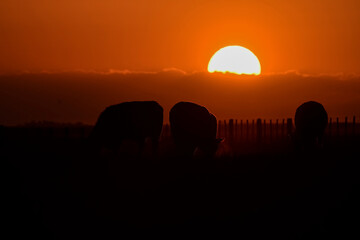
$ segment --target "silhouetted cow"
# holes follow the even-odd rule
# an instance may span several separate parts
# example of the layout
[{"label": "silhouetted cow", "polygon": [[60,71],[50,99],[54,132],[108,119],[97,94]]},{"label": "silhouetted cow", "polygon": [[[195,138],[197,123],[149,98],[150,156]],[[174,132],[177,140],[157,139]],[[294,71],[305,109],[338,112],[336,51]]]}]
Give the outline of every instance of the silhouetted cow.
[{"label": "silhouetted cow", "polygon": [[138,144],[140,151],[142,151],[146,140],[151,139],[153,150],[157,149],[158,143],[162,128],[163,120],[163,109],[156,101],[137,101],[133,102],[126,102],[107,107],[100,115],[94,128],[91,134],[91,140],[98,146],[114,149],[118,148],[124,140],[134,141]]},{"label": "silhouetted cow", "polygon": [[327,113],[322,104],[313,101],[309,101],[304,103],[297,108],[295,115],[295,122],[296,130],[295,134],[297,143],[298,146],[302,146],[306,148],[315,146],[322,143],[322,139],[328,122],[328,117]]},{"label": "silhouetted cow", "polygon": [[170,122],[171,132],[174,142],[181,153],[187,156],[192,156],[196,150],[206,156],[213,156],[217,149],[218,145],[221,140],[216,138],[217,130],[217,121],[215,116],[208,111],[205,107],[189,102],[180,102],[175,104],[170,111]]}]

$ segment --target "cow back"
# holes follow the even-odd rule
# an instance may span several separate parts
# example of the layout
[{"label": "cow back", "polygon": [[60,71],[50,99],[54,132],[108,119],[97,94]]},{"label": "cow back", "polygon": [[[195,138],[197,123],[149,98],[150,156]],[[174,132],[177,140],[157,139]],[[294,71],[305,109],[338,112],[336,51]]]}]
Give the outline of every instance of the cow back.
[{"label": "cow back", "polygon": [[163,122],[163,109],[156,101],[144,101],[142,102],[138,101],[136,102],[125,102],[107,107],[100,115],[92,133],[92,138],[101,144],[110,147],[114,147],[126,139],[138,141],[144,141],[147,137],[158,140],[159,136],[160,136]]}]

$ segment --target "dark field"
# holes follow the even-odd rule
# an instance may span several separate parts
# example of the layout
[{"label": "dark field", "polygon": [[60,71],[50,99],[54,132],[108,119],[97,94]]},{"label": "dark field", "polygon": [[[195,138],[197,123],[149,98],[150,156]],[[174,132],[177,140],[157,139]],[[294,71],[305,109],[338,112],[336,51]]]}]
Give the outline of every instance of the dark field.
[{"label": "dark field", "polygon": [[144,236],[203,238],[209,236],[220,238],[266,239],[273,237],[280,239],[359,239],[360,194],[359,175],[360,138],[357,127],[344,129],[344,124],[327,131],[324,148],[309,152],[296,151],[286,129],[282,130],[280,122],[277,130],[270,130],[269,125],[262,125],[260,135],[256,131],[257,125],[247,134],[239,128],[239,121],[231,135],[222,125],[219,135],[225,138],[217,157],[210,159],[183,159],[173,155],[171,139],[165,126],[157,158],[146,152],[138,158],[135,145],[128,143],[116,153],[104,152],[100,155],[92,150],[86,139],[91,126],[1,128],[1,157],[2,195],[3,233],[17,239],[34,237],[45,239],[101,239]]}]

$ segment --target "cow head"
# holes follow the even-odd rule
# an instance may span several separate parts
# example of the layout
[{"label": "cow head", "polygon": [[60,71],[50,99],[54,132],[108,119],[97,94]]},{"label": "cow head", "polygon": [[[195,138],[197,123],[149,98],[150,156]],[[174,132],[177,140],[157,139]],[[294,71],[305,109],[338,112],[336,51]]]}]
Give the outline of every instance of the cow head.
[{"label": "cow head", "polygon": [[297,108],[295,115],[295,124],[296,128],[295,135],[295,142],[297,147],[309,149],[318,147],[322,145],[322,141],[323,137],[328,121],[328,116],[326,111],[320,103],[312,101],[304,103]]}]

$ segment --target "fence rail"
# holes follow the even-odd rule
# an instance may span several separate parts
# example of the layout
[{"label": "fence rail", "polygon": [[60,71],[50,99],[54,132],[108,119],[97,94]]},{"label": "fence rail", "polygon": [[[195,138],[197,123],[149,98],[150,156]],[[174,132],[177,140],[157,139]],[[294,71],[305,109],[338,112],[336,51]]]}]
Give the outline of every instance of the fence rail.
[{"label": "fence rail", "polygon": [[[240,120],[236,119],[220,120],[218,122],[217,134],[219,138],[224,138],[227,142],[248,141],[252,142],[255,141],[267,141],[280,140],[288,137],[295,129],[293,118],[281,119],[259,119],[252,119]],[[59,139],[83,139],[88,137],[92,129],[92,126],[74,126],[72,127],[3,127],[0,133],[12,139],[30,139],[34,138]],[[329,137],[343,137],[360,136],[360,121],[357,123],[355,115],[350,122],[348,116],[343,119],[335,118],[330,118],[325,133]],[[164,124],[162,133],[162,137],[171,137],[170,128],[169,124]]]},{"label": "fence rail", "polygon": [[[222,120],[218,121],[218,137],[228,139],[229,142],[240,140],[257,141],[268,141],[285,138],[291,135],[295,129],[295,125],[292,118],[271,120],[259,118],[255,120],[235,120],[237,119]],[[356,136],[360,135],[360,122],[356,122],[356,118],[355,115],[350,123],[347,117],[341,122],[338,117],[333,122],[333,118],[329,118],[328,124],[324,133],[329,137],[339,137]]]},{"label": "fence rail", "polygon": [[32,139],[30,140],[43,139],[65,139],[63,140],[70,139],[84,139],[89,136],[93,126],[76,126],[74,127],[6,127],[1,131],[0,135],[4,135],[7,140],[27,140]]}]

